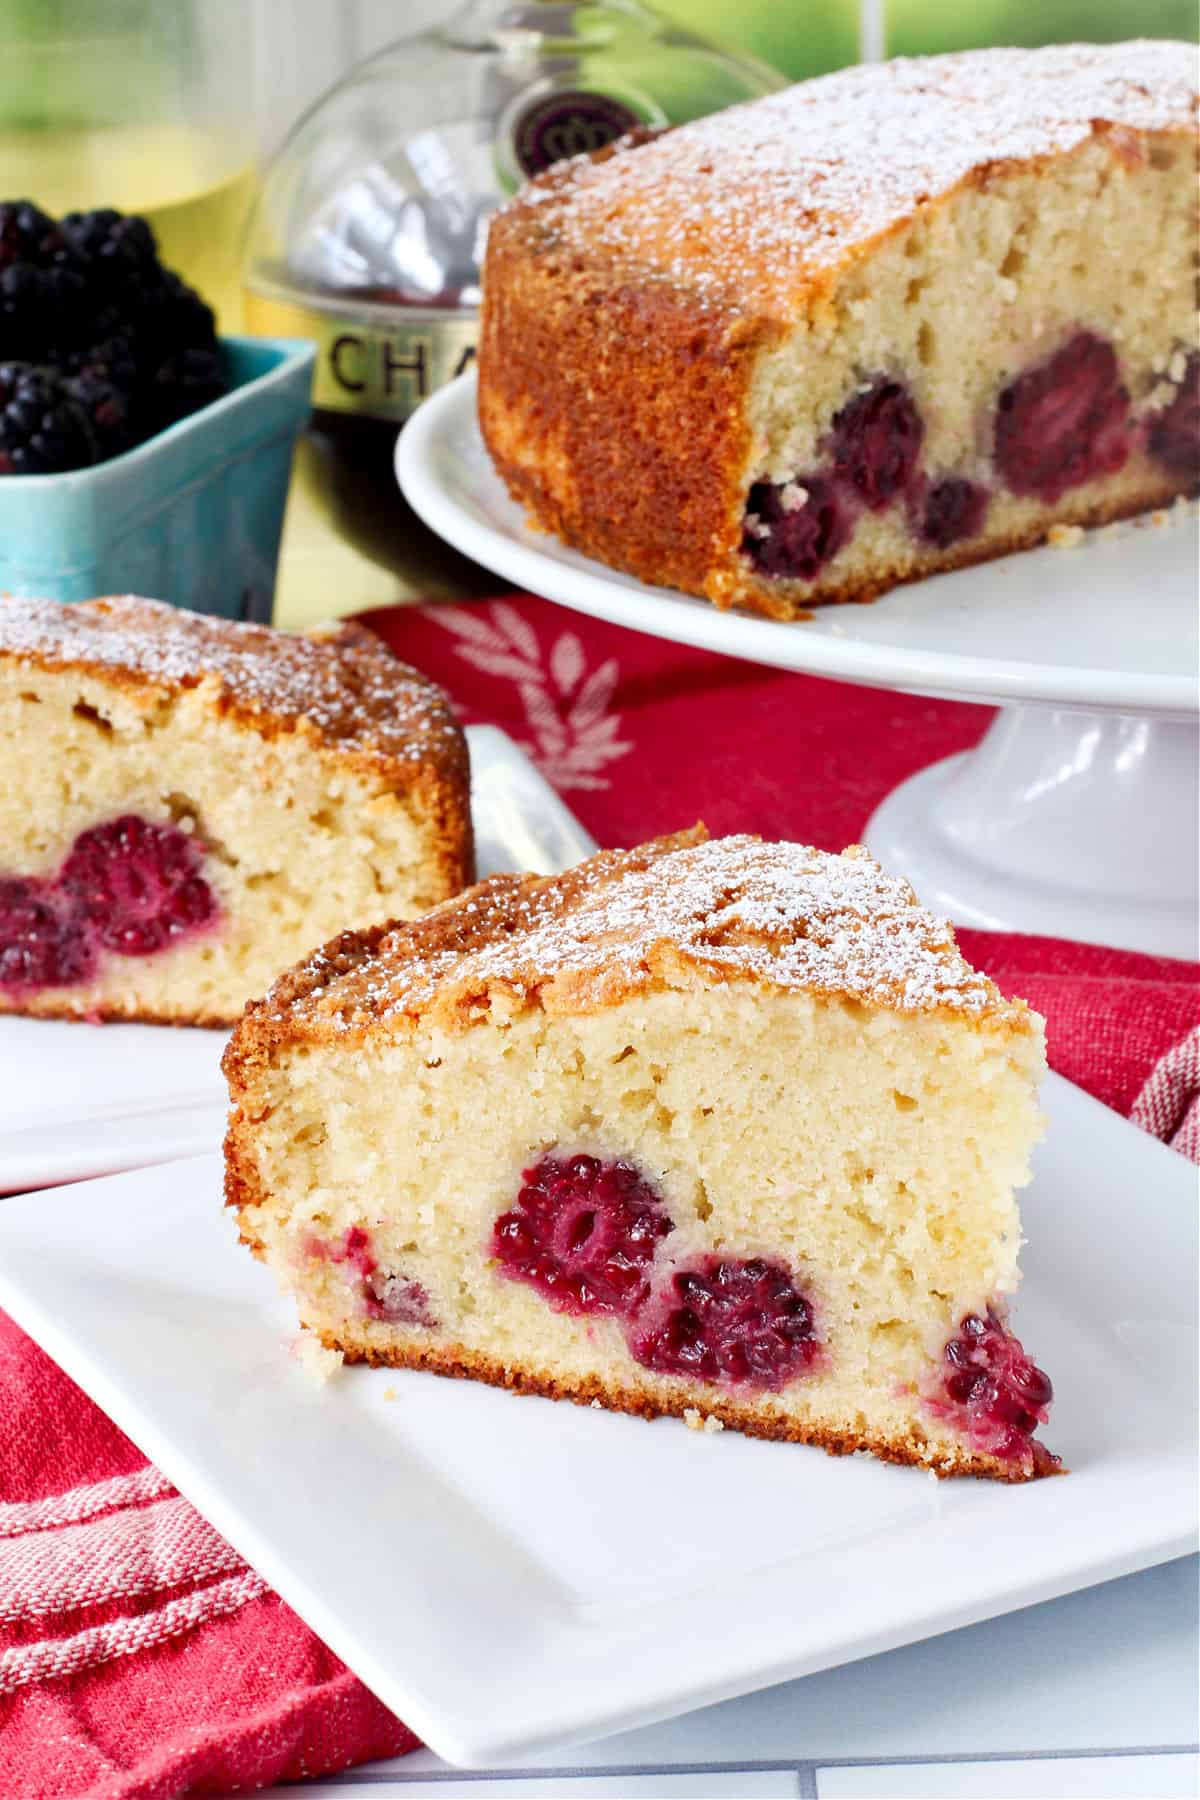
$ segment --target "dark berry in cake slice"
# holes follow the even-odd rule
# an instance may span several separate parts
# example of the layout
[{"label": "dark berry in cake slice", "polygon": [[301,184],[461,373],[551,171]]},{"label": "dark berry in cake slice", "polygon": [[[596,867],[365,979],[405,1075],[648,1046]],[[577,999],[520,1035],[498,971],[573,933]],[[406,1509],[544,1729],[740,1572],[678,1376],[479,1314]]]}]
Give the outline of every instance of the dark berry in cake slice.
[{"label": "dark berry in cake slice", "polygon": [[850,538],[853,519],[835,482],[823,475],[802,475],[784,484],[756,483],[750,490],[741,547],[760,574],[770,577],[812,580]]},{"label": "dark berry in cake slice", "polygon": [[1113,346],[1091,332],[1080,331],[1048,359],[1016,379],[999,395],[994,422],[994,461],[1012,492],[1054,503],[1071,487],[1117,472],[1127,460],[1132,441],[1128,392],[1122,384]]},{"label": "dark berry in cake slice", "polygon": [[91,934],[49,883],[22,878],[0,878],[0,987],[18,990],[70,986],[86,981],[94,973],[95,955]]},{"label": "dark berry in cake slice", "polygon": [[580,1153],[570,1157],[547,1155],[525,1172],[515,1204],[495,1221],[490,1249],[505,1277],[532,1285],[557,1312],[633,1316],[649,1289],[649,1268],[659,1243],[674,1228],[656,1189],[626,1160],[605,1161]]},{"label": "dark berry in cake slice", "polygon": [[84,832],[78,837],[60,873],[59,885],[82,918],[89,922],[101,947],[125,955],[149,955],[214,922],[218,910],[214,893],[199,871],[203,853],[192,838],[174,826],[155,824],[130,813]]},{"label": "dark berry in cake slice", "polygon": [[1050,1379],[1028,1356],[999,1313],[990,1306],[984,1314],[967,1314],[943,1351],[941,1368],[926,1393],[926,1403],[932,1412],[951,1421],[975,1450],[1008,1461],[1033,1461],[1039,1468],[1052,1469],[1058,1462],[1035,1438],[1036,1428],[1047,1421],[1054,1391]]},{"label": "dark berry in cake slice", "polygon": [[434,1329],[438,1321],[432,1310],[429,1295],[421,1283],[405,1276],[378,1269],[364,1279],[364,1303],[369,1316],[395,1324],[414,1325]]},{"label": "dark berry in cake slice", "polygon": [[919,534],[926,542],[939,549],[945,549],[960,541],[975,536],[982,529],[989,502],[989,494],[984,487],[965,478],[948,477],[935,482],[926,490],[919,508]]},{"label": "dark berry in cake slice", "polygon": [[902,384],[880,378],[866,391],[855,396],[834,418],[830,443],[837,475],[870,510],[882,510],[908,489],[915,476],[925,429],[913,400]]},{"label": "dark berry in cake slice", "polygon": [[1148,435],[1148,450],[1173,473],[1192,482],[1200,481],[1200,353],[1193,352],[1188,358],[1184,375],[1170,404],[1152,418]]},{"label": "dark berry in cake slice", "polygon": [[306,1246],[308,1253],[318,1259],[348,1266],[355,1276],[364,1312],[371,1318],[395,1324],[417,1325],[431,1329],[438,1324],[427,1292],[420,1282],[381,1266],[375,1255],[370,1235],[364,1227],[354,1226],[347,1230],[339,1243],[334,1244],[314,1234]]},{"label": "dark berry in cake slice", "polygon": [[673,1270],[663,1291],[647,1305],[630,1336],[631,1352],[639,1363],[658,1373],[684,1376],[743,1389],[779,1389],[812,1369],[822,1353],[811,1304],[783,1263],[764,1258],[742,1260],[707,1254]]}]

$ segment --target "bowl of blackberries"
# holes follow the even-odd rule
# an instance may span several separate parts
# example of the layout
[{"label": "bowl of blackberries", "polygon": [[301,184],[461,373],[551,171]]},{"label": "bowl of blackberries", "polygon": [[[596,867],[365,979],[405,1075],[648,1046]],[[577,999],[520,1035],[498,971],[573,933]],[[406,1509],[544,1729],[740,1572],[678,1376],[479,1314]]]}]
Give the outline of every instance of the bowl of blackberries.
[{"label": "bowl of blackberries", "polygon": [[314,347],[305,341],[219,336],[212,308],[179,274],[163,265],[152,229],[144,219],[108,208],[53,218],[29,200],[0,202],[0,591],[73,600],[104,592],[139,591],[228,616],[269,618],[292,450],[308,416]]}]

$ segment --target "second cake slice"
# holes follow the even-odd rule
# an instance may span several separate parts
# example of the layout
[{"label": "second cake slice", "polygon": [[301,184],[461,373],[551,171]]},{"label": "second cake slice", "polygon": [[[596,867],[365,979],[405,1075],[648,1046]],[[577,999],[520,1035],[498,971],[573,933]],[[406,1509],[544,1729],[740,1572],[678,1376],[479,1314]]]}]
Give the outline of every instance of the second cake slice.
[{"label": "second cake slice", "polygon": [[442,691],[398,660],[370,630],[347,624],[304,636],[198,615],[140,598],[120,597],[67,606],[52,601],[0,600],[0,742],[6,769],[0,792],[0,1013],[209,1024],[229,1023],[277,974],[338,929],[421,912],[459,890],[473,875],[467,747]]}]

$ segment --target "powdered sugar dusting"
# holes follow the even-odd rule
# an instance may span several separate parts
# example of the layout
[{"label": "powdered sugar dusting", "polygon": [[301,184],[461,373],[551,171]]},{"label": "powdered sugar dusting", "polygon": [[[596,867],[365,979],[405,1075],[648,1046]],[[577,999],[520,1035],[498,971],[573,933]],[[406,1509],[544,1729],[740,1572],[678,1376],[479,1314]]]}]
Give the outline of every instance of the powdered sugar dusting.
[{"label": "powdered sugar dusting", "polygon": [[346,1028],[380,1018],[427,1015],[461,1023],[484,1014],[499,998],[556,1012],[588,1011],[652,988],[751,980],[773,988],[836,995],[909,1013],[938,1009],[1020,1016],[963,958],[946,923],[918,905],[907,883],[885,874],[859,847],[837,857],[805,846],[740,837],[697,842],[689,836],[630,852],[605,853],[554,879],[496,877],[416,924],[394,927],[364,954],[329,949],[311,960],[293,1008]]},{"label": "powdered sugar dusting", "polygon": [[204,686],[265,726],[302,725],[324,740],[363,754],[414,762],[457,764],[464,755],[460,734],[444,697],[434,684],[393,657],[381,641],[364,628],[337,626],[303,636],[189,612],[153,601],[126,596],[73,604],[11,598],[0,600],[0,653],[28,659],[42,666],[80,666],[99,671],[126,672],[169,690]]},{"label": "powdered sugar dusting", "polygon": [[1130,133],[1190,127],[1196,116],[1195,51],[1183,43],[1143,40],[1115,45],[1057,45],[1035,50],[1001,49],[853,67],[681,127],[656,141],[598,162],[576,158],[525,190],[512,205],[536,207],[543,226],[575,249],[597,250],[617,265],[685,285],[692,297],[734,307],[787,308],[821,273],[953,187],[975,168],[1069,152],[1098,132],[1109,134],[1118,154],[1130,153]]}]

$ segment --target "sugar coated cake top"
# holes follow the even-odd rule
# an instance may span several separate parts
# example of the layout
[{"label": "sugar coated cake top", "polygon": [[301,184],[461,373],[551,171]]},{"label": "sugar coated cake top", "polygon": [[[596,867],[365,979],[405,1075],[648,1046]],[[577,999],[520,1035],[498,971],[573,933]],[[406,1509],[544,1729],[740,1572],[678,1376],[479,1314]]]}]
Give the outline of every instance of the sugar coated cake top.
[{"label": "sugar coated cake top", "polygon": [[363,627],[336,624],[301,635],[178,609],[153,600],[121,595],[74,604],[14,598],[0,599],[0,663],[12,657],[43,669],[82,669],[130,685],[172,691],[204,687],[218,711],[229,712],[264,736],[297,729],[326,745],[370,761],[424,766],[466,780],[466,756],[460,731],[438,686],[394,657],[380,639]]},{"label": "sugar coated cake top", "polygon": [[950,926],[921,907],[907,882],[888,875],[857,845],[841,855],[744,836],[709,840],[701,828],[626,851],[603,852],[556,877],[501,875],[485,881],[417,921],[343,935],[283,977],[247,1017],[247,1027],[270,1034],[405,1033],[422,1020],[452,1031],[530,1007],[558,1014],[590,1013],[648,991],[750,981],[768,988],[844,997],[910,1014],[946,1009],[1028,1032],[1032,1017],[1021,1003],[1007,1003],[988,979],[972,970],[958,949]]},{"label": "sugar coated cake top", "polygon": [[574,254],[675,281],[698,301],[785,317],[803,296],[890,231],[976,173],[984,179],[1001,164],[1028,164],[1077,149],[1095,136],[1107,137],[1117,154],[1136,161],[1144,154],[1136,133],[1195,130],[1197,100],[1195,47],[1161,39],[1106,45],[1072,44],[1033,49],[998,49],[854,66],[684,125],[630,151],[562,163],[527,187],[505,210],[524,219],[544,248],[561,243]]}]

